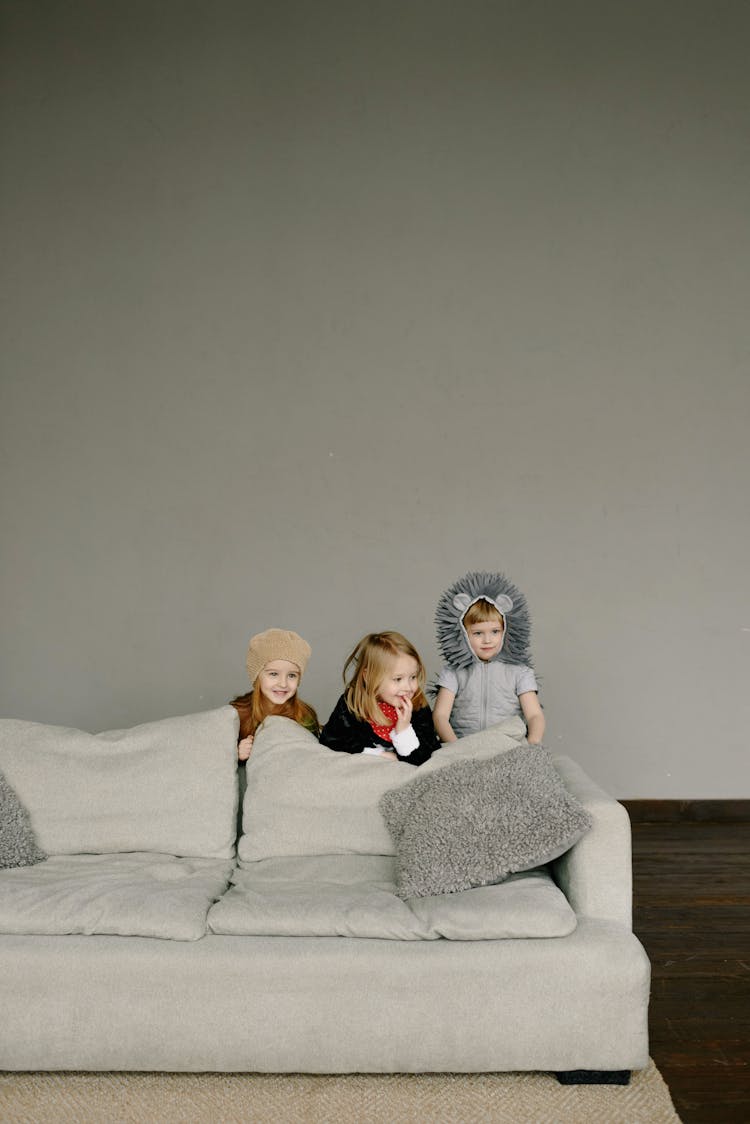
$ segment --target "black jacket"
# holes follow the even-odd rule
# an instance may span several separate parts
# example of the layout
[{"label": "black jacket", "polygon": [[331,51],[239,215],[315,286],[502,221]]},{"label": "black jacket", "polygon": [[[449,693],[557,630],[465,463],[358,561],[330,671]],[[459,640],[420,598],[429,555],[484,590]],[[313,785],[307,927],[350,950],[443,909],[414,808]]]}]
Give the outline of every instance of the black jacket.
[{"label": "black jacket", "polygon": [[[339,699],[320,735],[320,742],[333,750],[351,753],[360,753],[367,748],[377,746],[395,752],[395,747],[390,742],[378,736],[369,723],[354,716],[347,706],[343,694]],[[419,744],[409,756],[399,756],[398,760],[415,765],[420,765],[428,760],[434,751],[439,749],[441,744],[433,725],[432,714],[428,705],[414,711],[412,715],[412,726],[419,740]]]}]

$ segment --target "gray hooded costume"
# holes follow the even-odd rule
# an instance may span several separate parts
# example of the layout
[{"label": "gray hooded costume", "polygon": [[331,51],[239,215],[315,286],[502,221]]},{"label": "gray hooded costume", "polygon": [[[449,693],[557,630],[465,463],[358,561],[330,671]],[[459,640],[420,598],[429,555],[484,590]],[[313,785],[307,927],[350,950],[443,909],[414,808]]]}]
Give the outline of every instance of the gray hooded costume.
[{"label": "gray hooded costume", "polygon": [[[530,622],[526,600],[522,593],[501,573],[470,572],[456,582],[441,596],[435,615],[438,645],[446,663],[437,679],[437,687],[445,687],[455,695],[449,723],[458,738],[521,714],[519,694],[539,690],[529,654]],[[503,641],[499,652],[489,662],[480,660],[471,648],[463,619],[469,607],[482,598],[496,607],[504,622]]]}]

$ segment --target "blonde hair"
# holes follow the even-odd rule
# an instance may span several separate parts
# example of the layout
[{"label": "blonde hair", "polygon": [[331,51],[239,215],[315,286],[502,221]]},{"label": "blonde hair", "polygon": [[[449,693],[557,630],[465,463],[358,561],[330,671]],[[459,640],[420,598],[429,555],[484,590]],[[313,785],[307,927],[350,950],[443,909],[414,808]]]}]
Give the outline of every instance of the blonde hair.
[{"label": "blonde hair", "polygon": [[266,698],[257,686],[256,678],[253,690],[232,700],[231,704],[238,712],[240,719],[239,741],[253,733],[264,719],[270,715],[276,715],[289,718],[308,729],[317,736],[321,730],[315,710],[296,695],[281,704],[275,704]]},{"label": "blonde hair", "polygon": [[505,627],[505,619],[496,606],[484,598],[480,598],[471,605],[462,618],[462,624],[467,631],[476,624],[497,620]]},{"label": "blonde hair", "polygon": [[[377,699],[377,692],[387,675],[393,660],[405,654],[417,662],[419,687],[412,700],[415,710],[428,705],[423,691],[426,675],[422,660],[413,645],[400,633],[391,630],[366,635],[357,645],[346,660],[343,670],[345,689],[344,695],[347,707],[356,717],[367,722],[379,723],[383,720]],[[347,671],[353,663],[354,669],[347,682]]]}]

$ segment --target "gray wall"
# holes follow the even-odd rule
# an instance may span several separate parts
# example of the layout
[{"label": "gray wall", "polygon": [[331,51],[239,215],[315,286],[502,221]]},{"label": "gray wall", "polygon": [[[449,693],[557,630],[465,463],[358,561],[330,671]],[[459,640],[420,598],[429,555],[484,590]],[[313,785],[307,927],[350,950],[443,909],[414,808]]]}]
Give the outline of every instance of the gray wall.
[{"label": "gray wall", "polygon": [[457,2],[175,2],[2,0],[2,652],[0,714],[99,730],[214,706],[245,687],[244,656],[249,634],[272,625],[297,629],[314,646],[303,693],[325,717],[338,693],[342,658],[365,630],[402,629],[437,670],[432,618],[439,592],[467,569],[503,569],[529,596],[551,748],[572,754],[619,797],[747,797],[748,653],[750,649],[748,467],[750,12],[747,3]]}]

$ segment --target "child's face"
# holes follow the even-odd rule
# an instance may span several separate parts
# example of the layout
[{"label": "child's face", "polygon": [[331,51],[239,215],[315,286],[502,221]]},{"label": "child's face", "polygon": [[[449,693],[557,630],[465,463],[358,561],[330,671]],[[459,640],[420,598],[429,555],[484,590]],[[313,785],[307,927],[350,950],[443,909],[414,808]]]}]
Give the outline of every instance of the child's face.
[{"label": "child's face", "polygon": [[483,622],[472,625],[467,631],[469,642],[472,650],[479,659],[486,662],[492,659],[501,650],[504,632],[504,623],[498,618],[493,620]]},{"label": "child's face", "polygon": [[411,699],[416,693],[419,688],[419,666],[413,658],[407,655],[400,655],[394,659],[385,678],[377,688],[376,695],[378,700],[394,706],[401,700],[405,698]]},{"label": "child's face", "polygon": [[280,705],[292,698],[296,693],[300,679],[300,671],[296,664],[283,659],[279,659],[267,663],[259,674],[257,682],[261,694],[273,704]]}]

